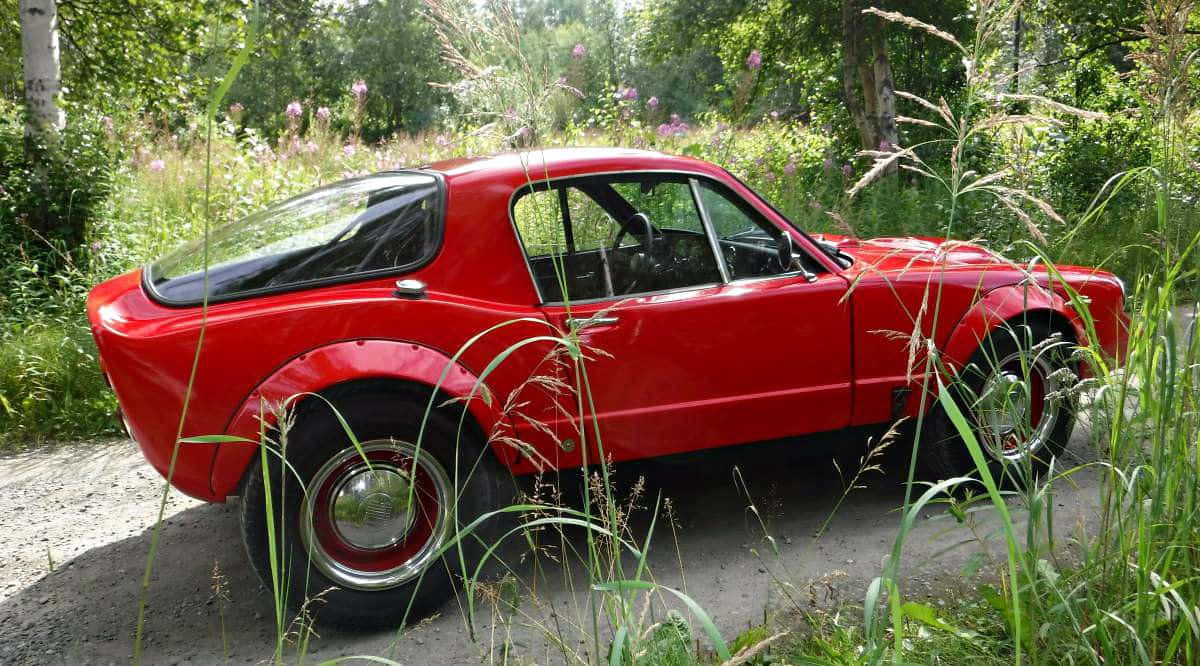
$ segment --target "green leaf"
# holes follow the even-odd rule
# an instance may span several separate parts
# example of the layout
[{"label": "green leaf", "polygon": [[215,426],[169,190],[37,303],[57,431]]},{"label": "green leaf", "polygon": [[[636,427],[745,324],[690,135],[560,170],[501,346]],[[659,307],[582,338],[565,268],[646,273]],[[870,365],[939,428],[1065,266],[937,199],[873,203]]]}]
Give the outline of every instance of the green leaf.
[{"label": "green leaf", "polygon": [[190,444],[233,443],[243,443],[256,444],[259,442],[247,438],[229,435],[202,435],[200,436],[187,437],[179,439],[179,443]]},{"label": "green leaf", "polygon": [[970,631],[962,630],[938,618],[935,610],[930,605],[914,602],[907,602],[902,605],[901,609],[904,615],[923,624],[955,635],[962,638],[973,638],[977,633]]},{"label": "green leaf", "polygon": [[731,655],[729,649],[712,619],[702,607],[689,596],[682,592],[666,586],[658,585],[646,581],[630,580],[623,580],[593,584],[593,589],[599,591],[620,592],[632,590],[646,591],[655,590],[660,590],[668,592],[680,599],[697,618],[722,662],[731,660]]}]

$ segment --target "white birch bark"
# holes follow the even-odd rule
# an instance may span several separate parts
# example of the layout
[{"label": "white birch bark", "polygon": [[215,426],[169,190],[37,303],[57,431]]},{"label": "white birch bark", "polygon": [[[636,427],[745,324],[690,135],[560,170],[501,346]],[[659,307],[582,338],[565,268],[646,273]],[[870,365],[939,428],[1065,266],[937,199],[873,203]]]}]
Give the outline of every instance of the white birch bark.
[{"label": "white birch bark", "polygon": [[65,125],[65,114],[57,102],[61,87],[57,5],[55,0],[19,0],[19,8],[22,43],[25,97],[29,115],[27,134],[37,134],[61,131]]}]

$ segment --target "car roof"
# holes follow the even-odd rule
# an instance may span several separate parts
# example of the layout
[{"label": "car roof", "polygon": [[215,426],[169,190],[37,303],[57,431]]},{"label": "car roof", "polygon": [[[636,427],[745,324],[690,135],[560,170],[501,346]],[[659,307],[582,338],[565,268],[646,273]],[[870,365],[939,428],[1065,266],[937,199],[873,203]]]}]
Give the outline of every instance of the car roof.
[{"label": "car roof", "polygon": [[502,153],[484,157],[451,159],[431,164],[427,168],[442,174],[449,180],[487,176],[502,180],[517,181],[532,180],[537,181],[564,176],[615,171],[660,170],[674,170],[696,172],[715,175],[721,171],[718,167],[697,159],[638,149],[603,147],[563,147]]}]

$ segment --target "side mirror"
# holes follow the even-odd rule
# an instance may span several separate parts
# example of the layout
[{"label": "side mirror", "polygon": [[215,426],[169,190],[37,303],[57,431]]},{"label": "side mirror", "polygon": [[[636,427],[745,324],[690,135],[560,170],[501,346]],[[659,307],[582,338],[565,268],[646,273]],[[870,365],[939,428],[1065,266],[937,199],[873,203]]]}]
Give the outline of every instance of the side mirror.
[{"label": "side mirror", "polygon": [[818,279],[817,275],[806,269],[803,262],[796,260],[793,241],[789,233],[783,232],[777,240],[778,248],[777,247],[778,254],[777,259],[784,273],[796,270],[800,271],[807,282],[813,282]]}]

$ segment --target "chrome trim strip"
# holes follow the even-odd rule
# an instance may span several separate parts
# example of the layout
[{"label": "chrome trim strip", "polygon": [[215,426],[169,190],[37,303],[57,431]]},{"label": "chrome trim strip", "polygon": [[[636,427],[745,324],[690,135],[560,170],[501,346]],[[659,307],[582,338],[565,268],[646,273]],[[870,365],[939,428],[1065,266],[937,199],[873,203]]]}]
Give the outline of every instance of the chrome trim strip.
[{"label": "chrome trim strip", "polygon": [[[715,288],[725,286],[721,283],[708,283],[706,284],[678,287],[634,294],[597,297],[586,299],[570,300],[570,306],[612,302],[631,301],[642,298]],[[564,302],[551,302],[539,304],[543,306],[553,306],[560,307],[567,304]]]}]

